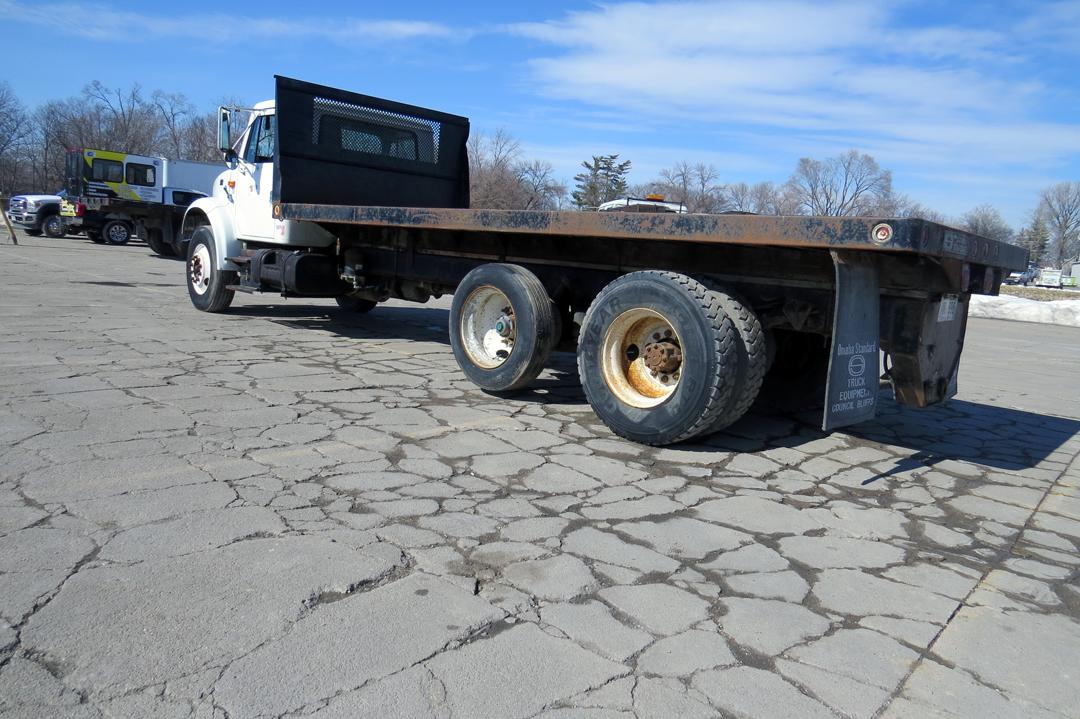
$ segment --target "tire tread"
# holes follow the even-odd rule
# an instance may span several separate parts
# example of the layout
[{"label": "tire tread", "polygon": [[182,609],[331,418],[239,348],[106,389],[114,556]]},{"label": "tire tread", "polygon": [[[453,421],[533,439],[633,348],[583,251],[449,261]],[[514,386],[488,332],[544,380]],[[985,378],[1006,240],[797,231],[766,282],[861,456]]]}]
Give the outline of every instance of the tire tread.
[{"label": "tire tread", "polygon": [[734,291],[716,283],[709,278],[702,278],[702,281],[719,300],[720,305],[732,321],[736,333],[738,376],[728,407],[716,420],[710,431],[718,431],[736,422],[745,414],[756,399],[761,388],[768,365],[769,352],[767,336],[761,321],[745,299]]}]

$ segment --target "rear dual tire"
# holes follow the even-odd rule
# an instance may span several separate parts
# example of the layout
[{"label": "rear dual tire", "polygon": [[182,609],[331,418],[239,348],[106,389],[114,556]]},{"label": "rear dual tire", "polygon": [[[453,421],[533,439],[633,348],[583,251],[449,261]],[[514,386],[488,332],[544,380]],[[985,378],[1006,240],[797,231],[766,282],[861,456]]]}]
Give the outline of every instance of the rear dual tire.
[{"label": "rear dual tire", "polygon": [[165,241],[162,230],[153,228],[145,228],[145,241],[152,251],[162,257],[173,257],[177,254],[172,244]]},{"label": "rear dual tire", "polygon": [[583,389],[596,414],[613,432],[632,441],[652,445],[667,445],[723,429],[740,418],[756,398],[767,363],[765,336],[759,319],[743,300],[711,282],[671,272],[645,271],[625,275],[608,284],[593,302],[585,316],[579,337],[578,366]]}]

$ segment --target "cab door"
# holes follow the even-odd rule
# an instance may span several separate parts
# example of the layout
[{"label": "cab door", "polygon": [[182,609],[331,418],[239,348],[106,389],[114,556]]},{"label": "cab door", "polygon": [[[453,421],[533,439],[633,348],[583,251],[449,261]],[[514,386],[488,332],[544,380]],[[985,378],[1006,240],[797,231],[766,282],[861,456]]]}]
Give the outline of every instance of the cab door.
[{"label": "cab door", "polygon": [[242,239],[274,242],[275,223],[272,214],[273,159],[276,130],[275,115],[261,115],[255,119],[249,132],[243,154],[238,160],[236,168],[231,174],[235,185],[232,189],[235,208],[235,223],[237,236]]}]

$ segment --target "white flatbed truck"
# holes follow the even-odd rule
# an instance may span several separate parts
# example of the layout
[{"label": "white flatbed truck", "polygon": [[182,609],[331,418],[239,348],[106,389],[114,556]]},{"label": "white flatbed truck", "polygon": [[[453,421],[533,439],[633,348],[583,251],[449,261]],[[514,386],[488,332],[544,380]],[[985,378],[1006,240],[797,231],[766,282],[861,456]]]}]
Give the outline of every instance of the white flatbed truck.
[{"label": "white flatbed truck", "polygon": [[615,433],[638,442],[661,446],[714,432],[740,419],[765,384],[775,383],[823,402],[822,427],[827,430],[873,418],[879,395],[879,351],[898,402],[922,408],[953,396],[971,294],[996,294],[1005,274],[1028,266],[1025,250],[921,219],[807,217],[632,212],[504,211],[469,208],[466,118],[278,76],[275,100],[257,105],[241,138],[230,137],[228,109],[221,112],[219,143],[229,165],[206,198],[193,201],[184,218],[189,296],[195,307],[208,313],[226,310],[237,292],[270,292],[289,297],[334,297],[344,309],[364,313],[390,297],[419,302],[453,293],[448,329],[454,354],[466,377],[485,390],[498,393],[522,389],[538,375],[556,346],[576,350],[582,387],[594,411]]}]

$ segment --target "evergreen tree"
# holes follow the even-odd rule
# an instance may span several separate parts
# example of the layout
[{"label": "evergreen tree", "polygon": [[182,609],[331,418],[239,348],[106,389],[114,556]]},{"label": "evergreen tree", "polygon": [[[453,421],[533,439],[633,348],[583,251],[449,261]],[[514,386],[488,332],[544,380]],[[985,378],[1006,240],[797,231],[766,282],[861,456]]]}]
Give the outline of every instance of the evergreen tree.
[{"label": "evergreen tree", "polygon": [[574,176],[575,189],[572,194],[573,202],[579,209],[594,208],[605,202],[615,199],[626,194],[628,185],[626,177],[631,167],[631,161],[618,162],[618,154],[599,156],[592,156],[591,161],[583,161],[582,166],[585,171]]},{"label": "evergreen tree", "polygon": [[1038,265],[1047,252],[1050,239],[1049,231],[1043,218],[1037,215],[1033,221],[1031,227],[1027,230],[1029,257],[1030,261]]}]

